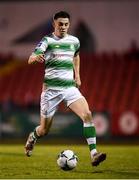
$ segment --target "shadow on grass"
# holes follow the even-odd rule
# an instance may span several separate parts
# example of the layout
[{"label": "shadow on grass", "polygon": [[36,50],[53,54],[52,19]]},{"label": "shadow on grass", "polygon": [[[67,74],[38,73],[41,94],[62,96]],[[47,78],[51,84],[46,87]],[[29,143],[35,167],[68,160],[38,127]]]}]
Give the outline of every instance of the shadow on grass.
[{"label": "shadow on grass", "polygon": [[133,177],[136,177],[134,176],[139,177],[139,169],[129,170],[131,169],[127,170],[123,170],[125,169],[121,170],[123,169],[119,170],[104,170],[105,173],[112,174],[125,175],[125,177],[129,177],[127,176],[135,178]]},{"label": "shadow on grass", "polygon": [[112,170],[108,169],[110,170],[97,170],[87,171],[89,170],[85,171],[87,170],[81,170],[83,171],[78,170],[74,171],[74,173],[78,173],[82,174],[86,173],[91,174],[95,174],[93,175],[98,174],[98,175],[101,174],[105,174],[110,175],[111,178],[113,176],[117,177],[115,176],[119,177],[117,176],[128,178],[135,178],[139,177],[139,169],[129,170],[121,170],[123,169],[119,170]]},{"label": "shadow on grass", "polygon": [[[24,152],[24,150],[20,152],[0,152],[0,155],[3,156],[16,156],[16,157],[20,156],[21,158],[21,156],[24,157],[29,158],[31,157],[27,157]],[[33,157],[41,157],[41,154],[33,154]]]}]

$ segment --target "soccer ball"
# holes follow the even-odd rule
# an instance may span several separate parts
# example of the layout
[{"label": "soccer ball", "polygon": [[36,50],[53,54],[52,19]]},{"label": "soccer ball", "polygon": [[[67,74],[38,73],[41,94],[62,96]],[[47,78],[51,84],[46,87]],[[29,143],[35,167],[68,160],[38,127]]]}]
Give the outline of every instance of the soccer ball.
[{"label": "soccer ball", "polygon": [[61,152],[58,156],[57,163],[60,168],[66,171],[74,169],[77,165],[78,159],[77,155],[75,155],[75,153],[71,150],[65,150]]}]

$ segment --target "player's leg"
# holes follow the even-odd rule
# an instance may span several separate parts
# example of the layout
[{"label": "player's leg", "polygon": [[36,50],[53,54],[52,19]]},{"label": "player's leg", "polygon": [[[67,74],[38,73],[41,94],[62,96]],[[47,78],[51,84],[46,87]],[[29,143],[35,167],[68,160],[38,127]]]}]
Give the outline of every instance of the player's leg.
[{"label": "player's leg", "polygon": [[83,123],[83,127],[84,135],[86,139],[89,146],[91,156],[92,160],[92,165],[96,166],[106,158],[106,154],[104,153],[98,153],[96,149],[96,132],[91,111],[90,112],[88,104],[86,100],[81,94],[77,88],[74,88],[70,89],[66,96],[67,106],[76,114],[82,119]]},{"label": "player's leg", "polygon": [[43,91],[41,95],[41,99],[40,106],[41,104],[40,115],[40,125],[36,127],[34,131],[30,133],[30,134],[27,140],[25,147],[25,153],[27,156],[31,156],[32,152],[32,151],[37,140],[41,137],[47,134],[48,134],[50,128],[52,123],[53,117],[57,109],[57,107],[62,100],[60,93],[61,92],[50,90],[45,90],[47,91]]},{"label": "player's leg", "polygon": [[69,108],[83,120],[83,127],[84,135],[86,139],[89,146],[91,158],[92,160],[92,165],[95,166],[100,165],[98,164],[106,159],[106,154],[104,153],[97,152],[96,147],[96,133],[95,126],[94,126],[92,114],[89,109],[87,101],[86,102],[85,98],[81,98],[71,104],[69,107]]},{"label": "player's leg", "polygon": [[30,133],[25,146],[25,153],[28,157],[32,155],[32,152],[35,144],[37,140],[45,135],[47,135],[52,124],[53,117],[52,119],[52,117],[46,118],[42,116],[40,118],[40,125],[35,128],[33,132]]}]

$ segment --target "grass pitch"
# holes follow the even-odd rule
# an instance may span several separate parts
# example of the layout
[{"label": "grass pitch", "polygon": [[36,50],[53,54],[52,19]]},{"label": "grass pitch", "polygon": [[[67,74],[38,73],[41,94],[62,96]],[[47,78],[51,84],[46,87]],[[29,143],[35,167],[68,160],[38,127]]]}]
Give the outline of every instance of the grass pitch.
[{"label": "grass pitch", "polygon": [[[139,178],[139,146],[127,145],[120,146],[116,145],[110,145],[98,146],[99,150],[107,153],[107,160],[103,162],[103,163],[96,167],[92,167],[90,163],[90,157],[89,153],[88,146],[82,145],[40,145],[36,144],[32,157],[26,157],[24,154],[24,144],[20,145],[0,145],[0,178],[15,179],[35,179],[35,178],[39,179],[43,178],[44,179],[135,179]],[[78,165],[74,170],[68,171],[64,171],[60,169],[57,165],[56,161],[58,153],[61,151],[66,149],[70,149],[76,152],[78,156],[79,160]]]}]

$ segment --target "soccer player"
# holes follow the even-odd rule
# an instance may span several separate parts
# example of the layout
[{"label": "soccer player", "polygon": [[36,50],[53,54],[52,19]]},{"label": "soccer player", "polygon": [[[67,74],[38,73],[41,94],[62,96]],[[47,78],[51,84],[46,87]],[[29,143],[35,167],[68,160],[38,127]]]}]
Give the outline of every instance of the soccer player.
[{"label": "soccer player", "polygon": [[96,133],[91,112],[89,109],[88,104],[84,96],[80,93],[79,88],[81,84],[80,75],[80,60],[79,53],[80,43],[77,37],[68,34],[68,30],[70,25],[70,16],[67,12],[61,11],[56,13],[53,17],[53,22],[54,32],[49,35],[44,37],[37,46],[34,51],[29,58],[28,62],[29,64],[38,63],[45,63],[45,72],[42,91],[41,95],[40,108],[40,125],[36,127],[34,131],[30,133],[25,146],[25,152],[27,156],[31,156],[34,146],[37,140],[43,136],[48,134],[50,128],[53,120],[53,117],[59,105],[63,100],[69,108],[83,121],[83,132],[88,144],[90,150],[91,160],[92,165],[95,166],[100,165],[98,164],[106,159],[106,154],[104,153],[97,152],[96,147]]}]

